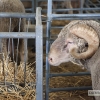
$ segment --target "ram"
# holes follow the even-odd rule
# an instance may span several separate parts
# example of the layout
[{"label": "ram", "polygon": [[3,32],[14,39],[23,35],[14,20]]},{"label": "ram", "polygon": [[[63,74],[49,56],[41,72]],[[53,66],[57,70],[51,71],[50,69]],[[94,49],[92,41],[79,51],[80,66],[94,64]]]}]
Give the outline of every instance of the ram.
[{"label": "ram", "polygon": [[[100,90],[100,48],[99,44],[100,40],[100,24],[98,22],[91,20],[76,20],[71,22],[63,28],[59,34],[57,39],[53,42],[50,48],[50,51],[48,56],[48,60],[51,65],[57,66],[62,63],[64,62],[68,62],[70,61],[81,65],[88,69],[91,73],[92,82],[92,86],[94,90]],[[100,100],[100,96],[95,96],[96,100]]]},{"label": "ram", "polygon": [[[21,19],[15,18],[10,18],[12,19],[8,18],[0,18],[0,32],[20,32],[18,31],[23,32],[25,31],[25,25],[26,23],[24,18],[20,20]],[[13,13],[25,13],[25,9],[23,5],[20,0],[0,0],[0,12]],[[6,60],[8,54],[8,57],[10,54],[11,56],[12,51],[8,52],[10,53],[7,52],[8,50],[7,51],[8,47],[7,49],[8,45],[8,39],[2,39],[1,43],[0,44],[1,44],[0,47],[2,50],[0,52],[3,52]],[[19,47],[20,57],[21,61],[24,61],[24,53],[25,55],[24,50],[25,43],[23,39],[20,39]],[[11,45],[10,46],[11,48]]]}]

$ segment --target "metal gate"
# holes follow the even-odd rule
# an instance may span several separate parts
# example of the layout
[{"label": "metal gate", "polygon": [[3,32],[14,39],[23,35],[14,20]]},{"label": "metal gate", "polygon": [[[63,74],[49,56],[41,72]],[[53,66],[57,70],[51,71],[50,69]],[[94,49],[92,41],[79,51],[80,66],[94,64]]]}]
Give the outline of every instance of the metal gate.
[{"label": "metal gate", "polygon": [[[28,13],[35,13],[36,11],[35,0],[21,0],[25,7],[25,11]],[[36,21],[33,19],[34,20],[31,19],[29,20],[32,20],[32,24]]]},{"label": "metal gate", "polygon": [[29,2],[31,4],[30,7],[26,8],[28,7],[25,8],[26,12],[29,12],[34,13],[35,11],[35,1],[33,0],[20,0],[24,3],[25,2]]},{"label": "metal gate", "polygon": [[[72,72],[68,73],[59,73],[61,74],[54,73],[50,73],[50,66],[48,62],[48,54],[50,46],[50,45],[52,42],[51,36],[52,36],[51,32],[49,31],[53,28],[63,28],[58,26],[53,27],[51,24],[53,20],[73,20],[77,19],[75,20],[79,19],[83,20],[84,19],[93,19],[99,21],[100,17],[100,11],[98,14],[98,12],[100,9],[100,1],[98,0],[97,1],[95,5],[91,0],[86,0],[83,8],[82,1],[83,0],[81,0],[80,5],[81,5],[80,8],[75,8],[71,9],[73,8],[65,9],[60,9],[59,7],[56,9],[52,9],[52,2],[54,1],[61,2],[66,0],[48,0],[47,8],[48,6],[47,13],[47,24],[46,39],[47,37],[46,44],[46,56],[47,54],[46,59],[46,95],[45,100],[49,100],[49,93],[51,92],[64,91],[79,90],[85,90],[92,89],[92,87],[90,86],[74,87],[58,88],[50,88],[49,83],[49,79],[53,77],[62,76],[75,76],[90,75],[90,73],[88,72],[70,73]],[[79,11],[79,13],[69,14],[62,14],[63,11],[71,11],[69,10],[78,11]],[[58,13],[55,14],[51,13],[54,11]]]},{"label": "metal gate", "polygon": [[[9,30],[10,30],[12,21],[14,18],[19,19],[19,31],[17,32],[0,32],[0,41],[3,38],[10,40],[11,40],[12,47],[11,47],[13,54],[13,59],[14,57],[16,58],[11,61],[11,65],[13,62],[13,66],[12,67],[8,64],[10,63],[10,59],[9,61],[3,61],[2,51],[0,54],[1,59],[0,66],[1,70],[2,68],[0,75],[0,79],[2,75],[2,79],[0,81],[0,94],[4,94],[6,91],[6,98],[9,98],[10,94],[16,95],[18,100],[19,97],[22,100],[22,98],[23,97],[26,95],[26,96],[27,97],[23,98],[24,99],[28,98],[28,99],[33,100],[43,100],[43,35],[42,28],[41,13],[41,9],[39,6],[36,10],[36,13],[24,13],[26,14],[20,13],[0,13],[0,18],[9,18],[10,22]],[[31,67],[27,67],[27,48],[27,42],[26,40],[30,38],[35,38],[36,44],[36,69],[32,70],[32,68]],[[24,47],[25,56],[24,57],[24,62],[19,66],[17,65],[18,57],[18,50],[20,42],[19,39],[24,39],[25,44]],[[36,21],[35,32],[28,32],[29,23],[30,19],[35,19]],[[27,19],[28,23],[27,27],[25,32],[20,32],[21,22],[23,18]],[[15,50],[16,56],[14,54],[14,49],[13,44],[14,39],[17,39],[16,52]],[[29,99],[25,92],[26,90],[30,90],[31,88],[31,91],[27,92],[32,96]],[[8,48],[10,48],[10,41],[8,41]],[[22,89],[22,88],[26,88],[25,89],[25,91]],[[34,79],[33,81],[33,78],[30,77],[34,77]],[[8,49],[8,53],[9,55],[9,51]],[[35,92],[31,95],[31,93]],[[7,58],[9,56],[8,54]],[[0,45],[1,47],[1,42]],[[29,68],[30,70],[27,69]],[[20,71],[18,70],[21,69]],[[11,69],[9,68],[11,67]],[[35,70],[35,74],[34,72]],[[37,76],[35,77],[33,76]],[[1,95],[0,97],[2,97]],[[21,74],[23,75],[20,75]]]}]

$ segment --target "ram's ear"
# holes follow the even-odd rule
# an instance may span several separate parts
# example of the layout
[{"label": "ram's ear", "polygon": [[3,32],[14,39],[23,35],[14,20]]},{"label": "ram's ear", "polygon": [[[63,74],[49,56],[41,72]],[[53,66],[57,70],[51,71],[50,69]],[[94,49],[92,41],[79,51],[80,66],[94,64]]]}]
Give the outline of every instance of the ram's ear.
[{"label": "ram's ear", "polygon": [[73,39],[74,38],[67,38],[66,41],[67,46],[66,51],[66,52],[71,54],[73,57],[72,53],[75,52],[77,53],[78,52],[78,48],[77,43],[76,45]]},{"label": "ram's ear", "polygon": [[68,38],[65,40],[65,44],[63,48],[66,49],[67,53],[70,52],[71,48],[73,47],[74,43],[72,38]]},{"label": "ram's ear", "polygon": [[74,42],[72,38],[68,38],[64,41],[67,43],[65,44],[72,43]]}]

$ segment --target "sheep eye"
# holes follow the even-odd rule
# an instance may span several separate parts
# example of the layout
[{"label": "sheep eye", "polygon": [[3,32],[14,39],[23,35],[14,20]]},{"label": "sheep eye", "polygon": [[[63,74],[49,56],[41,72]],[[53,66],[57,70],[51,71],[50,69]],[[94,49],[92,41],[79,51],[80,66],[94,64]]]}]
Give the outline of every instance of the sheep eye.
[{"label": "sheep eye", "polygon": [[88,47],[88,43],[85,43],[85,47]]},{"label": "sheep eye", "polygon": [[72,44],[74,42],[69,42],[67,43]]},{"label": "sheep eye", "polygon": [[66,45],[68,44],[64,45],[63,49],[64,49],[68,46]]},{"label": "sheep eye", "polygon": [[66,48],[68,44],[72,44],[74,42],[68,42],[68,43],[64,45],[63,49],[65,49]]}]

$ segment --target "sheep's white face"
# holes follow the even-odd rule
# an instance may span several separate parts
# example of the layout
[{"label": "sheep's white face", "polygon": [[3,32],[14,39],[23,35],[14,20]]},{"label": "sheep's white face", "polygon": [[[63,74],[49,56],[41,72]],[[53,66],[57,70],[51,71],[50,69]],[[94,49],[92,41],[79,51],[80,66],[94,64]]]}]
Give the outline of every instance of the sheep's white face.
[{"label": "sheep's white face", "polygon": [[50,64],[50,65],[57,66],[64,62],[67,62],[72,61],[73,57],[70,55],[69,50],[70,46],[74,44],[73,43],[71,40],[66,42],[66,39],[65,41],[63,37],[59,37],[61,38],[57,38],[53,43],[50,48],[50,51],[48,56],[48,60]]},{"label": "sheep's white face", "polygon": [[87,43],[84,39],[80,39],[80,38],[73,36],[75,37],[70,38],[66,37],[58,37],[52,44],[50,48],[50,51],[48,56],[48,60],[50,65],[57,66],[61,64],[62,63],[72,61],[70,62],[78,63],[74,61],[77,61],[75,59],[77,58],[75,58],[71,55],[70,51],[72,48],[76,48],[77,51],[75,51],[81,53],[86,51],[88,47],[87,44]]},{"label": "sheep's white face", "polygon": [[[48,60],[51,65],[55,65],[55,66],[60,64],[64,62],[72,61],[72,58],[79,60],[88,59],[92,57],[98,49],[100,43],[98,35],[99,32],[97,30],[98,30],[95,26],[95,24],[98,28],[100,25],[100,24],[96,22],[91,20],[92,21],[86,21],[88,20],[82,21],[78,20],[80,21],[73,21],[63,28],[59,34],[57,39],[55,40],[51,46],[50,51],[48,56]],[[83,41],[79,41],[81,40],[83,39]],[[94,30],[95,28],[96,30]]]}]

